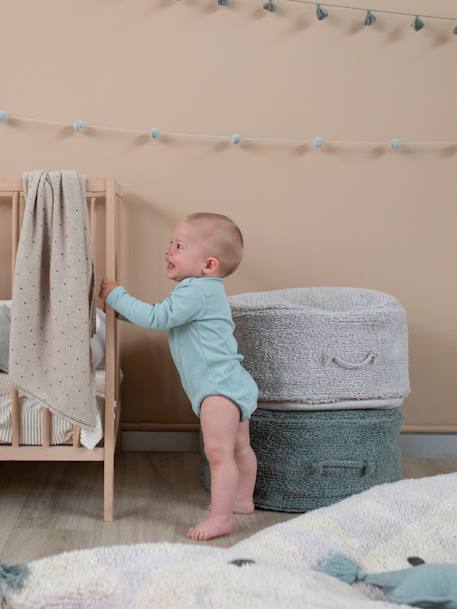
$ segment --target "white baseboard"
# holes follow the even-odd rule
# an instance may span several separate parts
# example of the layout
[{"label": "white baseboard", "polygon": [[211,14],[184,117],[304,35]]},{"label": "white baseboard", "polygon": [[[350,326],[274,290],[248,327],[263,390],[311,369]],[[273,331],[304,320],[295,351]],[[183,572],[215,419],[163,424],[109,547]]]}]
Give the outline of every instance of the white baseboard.
[{"label": "white baseboard", "polygon": [[[173,432],[147,431],[122,431],[122,450],[131,451],[199,452],[199,433],[194,431]],[[457,455],[457,434],[434,434],[404,433],[400,436],[399,444],[402,454],[406,456],[436,456]]]},{"label": "white baseboard", "polygon": [[408,456],[448,456],[457,455],[457,434],[452,434],[404,433],[400,435],[399,445],[403,455]]}]

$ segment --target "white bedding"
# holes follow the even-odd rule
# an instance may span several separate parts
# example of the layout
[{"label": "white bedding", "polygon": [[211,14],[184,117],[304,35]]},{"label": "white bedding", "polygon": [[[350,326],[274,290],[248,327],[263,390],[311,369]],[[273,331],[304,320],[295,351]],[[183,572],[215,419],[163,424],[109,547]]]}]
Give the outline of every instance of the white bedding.
[{"label": "white bedding", "polygon": [[[20,443],[26,445],[41,445],[41,411],[42,405],[35,399],[19,394],[21,418],[21,432]],[[87,448],[93,449],[103,437],[103,421],[105,390],[105,369],[96,369],[96,425],[94,431],[81,430],[80,436],[81,444]],[[11,443],[12,426],[11,421],[11,385],[9,377],[6,373],[0,373],[0,443]],[[59,416],[53,414],[52,419],[51,441],[52,445],[71,443],[73,427],[71,423]]]}]

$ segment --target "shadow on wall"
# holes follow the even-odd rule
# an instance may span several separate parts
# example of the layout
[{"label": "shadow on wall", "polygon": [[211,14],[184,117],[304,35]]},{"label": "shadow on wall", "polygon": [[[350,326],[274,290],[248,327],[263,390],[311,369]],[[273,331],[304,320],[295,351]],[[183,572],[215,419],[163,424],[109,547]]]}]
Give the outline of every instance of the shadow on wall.
[{"label": "shadow on wall", "polygon": [[[435,398],[438,403],[442,403],[443,399],[442,394],[449,395],[450,388],[454,387],[453,395],[457,394],[457,381],[455,371],[455,363],[457,359],[457,343],[444,334],[428,331],[428,328],[424,328],[409,320],[409,360],[411,392],[404,402],[402,409],[406,416],[405,425],[413,424],[418,426],[422,425],[457,426],[457,419],[454,408],[450,405],[444,413],[442,408],[437,422],[434,417]],[[421,396],[422,407],[419,411],[415,396]],[[414,423],[410,422],[410,413],[412,418],[414,412]]]}]

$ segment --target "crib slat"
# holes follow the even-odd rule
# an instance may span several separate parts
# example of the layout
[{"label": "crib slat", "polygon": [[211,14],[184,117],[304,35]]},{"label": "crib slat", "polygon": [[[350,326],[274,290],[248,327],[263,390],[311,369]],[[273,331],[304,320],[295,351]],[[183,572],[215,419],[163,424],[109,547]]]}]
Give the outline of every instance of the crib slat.
[{"label": "crib slat", "polygon": [[81,446],[80,439],[80,427],[75,425],[73,425],[73,433],[72,431],[73,445],[75,447],[79,447]]},{"label": "crib slat", "polygon": [[94,269],[97,269],[96,258],[96,241],[97,227],[96,204],[96,198],[92,197],[90,200],[90,233],[91,249],[94,267]]},{"label": "crib slat", "polygon": [[11,443],[13,447],[18,447],[20,443],[20,410],[18,392],[16,389],[11,389],[11,416],[12,432]]},{"label": "crib slat", "polygon": [[[104,521],[112,521],[113,517],[114,459],[115,430],[114,426],[115,372],[116,323],[113,309],[107,305],[106,310],[105,375],[105,418],[104,427],[105,431],[104,442]],[[116,207],[115,187],[113,179],[106,179],[106,222],[105,226],[106,234],[106,277],[116,280],[116,222],[117,218]]]},{"label": "crib slat", "polygon": [[41,412],[42,413],[41,430],[41,438],[43,447],[49,447],[51,439],[51,414],[48,408],[43,408]]},{"label": "crib slat", "polygon": [[19,199],[19,233],[20,231],[23,223],[25,208],[25,198],[23,193],[21,191]]},{"label": "crib slat", "polygon": [[11,282],[13,286],[16,256],[19,238],[19,193],[15,192],[12,197],[12,237],[11,241],[12,245],[12,275]]},{"label": "crib slat", "polygon": [[[11,237],[12,257],[11,280],[11,293],[13,290],[17,250],[19,239],[19,213],[20,209],[19,192],[14,192],[12,195],[12,207],[11,228],[12,232]],[[13,447],[18,447],[20,443],[20,412],[19,399],[17,390],[13,388],[11,391],[11,417],[12,433],[11,442]]]}]

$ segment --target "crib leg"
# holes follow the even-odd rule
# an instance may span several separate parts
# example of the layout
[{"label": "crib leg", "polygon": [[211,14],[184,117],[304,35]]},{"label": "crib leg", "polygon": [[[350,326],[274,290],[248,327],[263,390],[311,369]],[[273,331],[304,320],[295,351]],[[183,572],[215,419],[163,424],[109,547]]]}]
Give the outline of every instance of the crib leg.
[{"label": "crib leg", "polygon": [[114,449],[115,441],[114,418],[114,407],[112,399],[105,402],[105,426],[104,449],[104,521],[109,522],[113,521],[113,507],[114,485]]},{"label": "crib leg", "polygon": [[[106,319],[105,366],[106,370],[105,381],[105,407],[104,464],[104,521],[113,521],[114,468],[115,423],[114,418],[116,393],[115,389],[116,377],[116,355],[117,347],[115,311],[107,305]],[[116,261],[116,244],[117,202],[114,184],[114,179],[106,179],[106,275],[115,280],[117,276]]]},{"label": "crib leg", "polygon": [[111,522],[113,519],[113,506],[114,484],[114,457],[113,446],[109,447],[105,443],[104,475],[104,522]]}]

